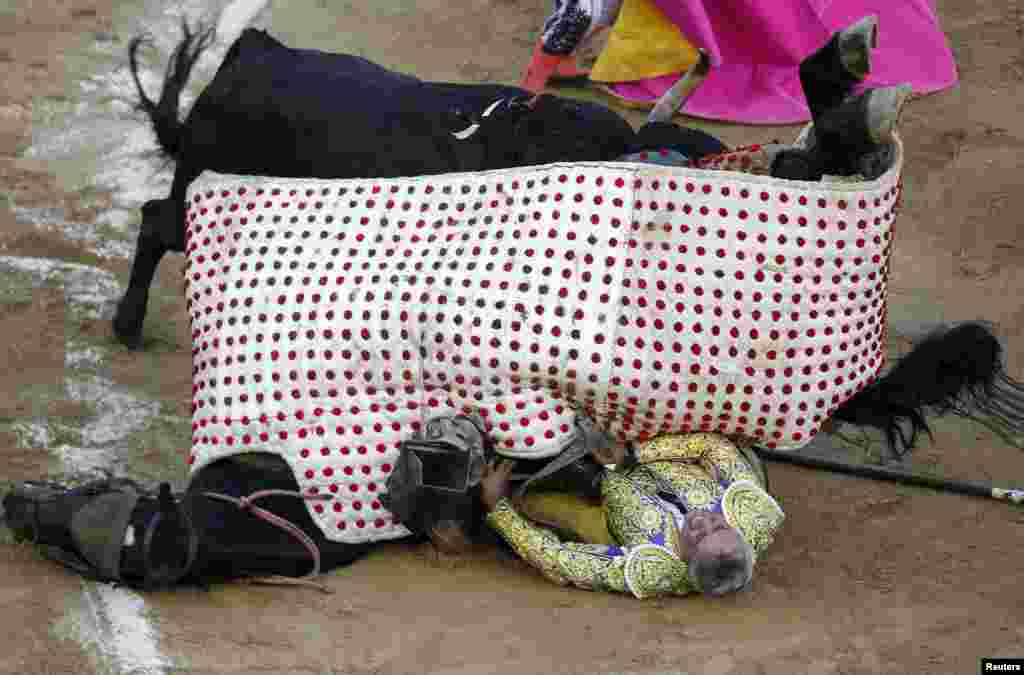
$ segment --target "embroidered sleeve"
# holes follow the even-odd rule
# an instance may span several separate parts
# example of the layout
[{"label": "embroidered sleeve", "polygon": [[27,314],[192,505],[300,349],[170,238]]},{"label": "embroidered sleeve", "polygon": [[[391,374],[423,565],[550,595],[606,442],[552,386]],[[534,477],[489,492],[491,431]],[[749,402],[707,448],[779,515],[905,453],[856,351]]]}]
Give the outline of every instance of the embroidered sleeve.
[{"label": "embroidered sleeve", "polygon": [[681,595],[692,592],[685,563],[679,560],[665,547],[649,544],[630,548],[624,547],[562,542],[551,531],[536,525],[516,512],[509,500],[502,498],[487,519],[488,524],[506,540],[525,561],[542,572],[545,577],[560,585],[573,585],[582,589],[630,593],[639,598],[644,598],[670,594]]},{"label": "embroidered sleeve", "polygon": [[734,482],[726,491],[722,500],[723,513],[730,525],[738,530],[745,540],[753,547],[756,557],[760,557],[772,542],[785,519],[785,514],[774,498],[752,481],[743,480]]},{"label": "embroidered sleeve", "polygon": [[738,480],[748,480],[759,482],[756,474],[733,443],[721,435],[710,433],[693,433],[689,434],[669,434],[660,436],[638,446],[636,450],[638,462],[644,464],[662,461],[681,460],[689,460],[698,462],[719,482],[727,485]]},{"label": "embroidered sleeve", "polygon": [[501,499],[494,510],[487,517],[488,524],[509,543],[520,557],[550,580],[560,585],[573,585],[583,589],[622,592],[628,592],[625,580],[626,551],[617,546],[563,542],[551,531],[535,524],[516,512],[509,500]]},{"label": "embroidered sleeve", "polygon": [[665,595],[684,595],[692,592],[696,589],[690,584],[687,564],[663,547],[649,544],[635,547],[629,550],[625,566],[626,585],[634,596],[641,599]]}]

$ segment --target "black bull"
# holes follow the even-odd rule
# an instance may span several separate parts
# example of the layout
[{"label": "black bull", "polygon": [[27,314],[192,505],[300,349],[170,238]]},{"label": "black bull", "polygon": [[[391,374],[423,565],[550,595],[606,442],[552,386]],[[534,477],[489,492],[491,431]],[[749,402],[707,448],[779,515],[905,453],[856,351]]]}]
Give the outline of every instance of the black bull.
[{"label": "black bull", "polygon": [[[184,123],[178,120],[178,99],[195,61],[209,43],[211,32],[192,33],[185,27],[185,36],[172,55],[159,101],[148,100],[137,79],[136,53],[141,40],[132,41],[130,56],[143,110],[149,114],[162,150],[177,163],[169,197],[146,202],[129,284],[113,322],[116,336],[132,348],[140,344],[149,288],[161,257],[168,251],[184,252],[184,205],[187,186],[205,170],[246,175],[323,178],[387,178],[537,165],[555,161],[596,161],[616,159],[629,151],[667,145],[686,145],[694,155],[724,150],[724,146],[705,134],[664,124],[650,124],[637,135],[623,118],[601,105],[542,96],[532,101],[527,90],[503,85],[434,83],[391,71],[357,56],[289,48],[263,32],[248,28],[230,48],[212,82],[203,90]],[[482,121],[478,116],[500,98],[505,101]],[[474,134],[460,134],[474,122],[484,122]]]}]

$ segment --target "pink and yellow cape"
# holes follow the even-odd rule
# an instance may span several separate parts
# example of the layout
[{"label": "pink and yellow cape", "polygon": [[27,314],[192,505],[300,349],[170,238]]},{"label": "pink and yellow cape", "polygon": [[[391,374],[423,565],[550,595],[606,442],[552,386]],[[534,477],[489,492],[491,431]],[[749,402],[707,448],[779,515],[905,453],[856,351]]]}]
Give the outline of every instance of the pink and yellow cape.
[{"label": "pink and yellow cape", "polygon": [[872,71],[864,85],[873,87],[910,83],[918,95],[951,88],[958,80],[956,64],[929,0],[903,0],[894,3],[881,0],[795,0],[788,2],[765,2],[761,0],[625,0],[607,43],[589,78],[622,101],[644,107],[652,105],[697,59],[696,46],[705,49],[712,58],[713,70],[683,109],[684,113],[703,118],[760,124],[793,124],[811,119],[799,82],[798,69],[800,61],[823,45],[834,32],[872,13],[879,17],[879,42],[872,55]]}]

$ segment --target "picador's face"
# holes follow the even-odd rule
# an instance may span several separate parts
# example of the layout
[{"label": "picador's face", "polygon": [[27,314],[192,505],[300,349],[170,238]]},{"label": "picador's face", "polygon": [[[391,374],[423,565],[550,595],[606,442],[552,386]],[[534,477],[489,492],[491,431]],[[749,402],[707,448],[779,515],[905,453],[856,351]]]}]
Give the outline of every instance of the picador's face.
[{"label": "picador's face", "polygon": [[682,533],[682,539],[689,556],[705,556],[709,558],[715,558],[730,555],[740,547],[742,543],[738,532],[730,526],[724,515],[716,512],[692,511],[687,514],[685,527]]}]

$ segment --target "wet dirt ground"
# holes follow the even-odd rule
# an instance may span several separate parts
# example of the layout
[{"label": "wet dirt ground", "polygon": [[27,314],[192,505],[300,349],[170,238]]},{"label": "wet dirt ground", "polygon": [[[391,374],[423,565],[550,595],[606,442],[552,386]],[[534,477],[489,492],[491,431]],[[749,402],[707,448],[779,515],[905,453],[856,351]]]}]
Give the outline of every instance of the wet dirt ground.
[{"label": "wet dirt ground", "polygon": [[[1024,510],[1001,503],[770,464],[772,490],[789,516],[784,530],[758,568],[753,589],[730,599],[643,601],[554,587],[527,568],[488,549],[454,559],[425,546],[387,545],[360,563],[326,577],[331,596],[304,589],[234,585],[142,595],[81,580],[40,559],[32,549],[0,538],[0,672],[23,673],[422,673],[973,673],[982,656],[1024,656]],[[104,467],[142,478],[182,481],[188,436],[190,353],[184,304],[180,294],[180,256],[166,258],[151,296],[144,351],[131,353],[112,342],[108,318],[125,282],[142,200],[163,196],[170,178],[141,119],[131,108],[124,67],[127,42],[142,26],[154,32],[157,49],[147,62],[147,85],[154,88],[181,12],[193,18],[228,3],[167,4],[102,0],[0,0],[0,488],[12,481]],[[911,102],[904,116],[906,203],[898,221],[890,306],[894,323],[987,318],[1008,341],[1010,373],[1024,377],[1024,90],[1024,12],[1012,0],[938,0],[939,15],[958,59],[962,81],[954,90]],[[354,52],[429,79],[516,82],[549,3],[542,0],[388,0],[376,3],[320,2],[235,5],[226,33],[252,19],[291,45]],[[934,441],[918,449],[910,466],[944,476],[1024,487],[1024,449],[975,423],[939,420]],[[795,137],[797,128],[763,128],[697,123],[734,145]],[[847,444],[844,453],[870,461],[876,449]],[[214,57],[199,73],[193,94],[217,65]],[[592,92],[562,89],[563,93],[600,99]]]}]

